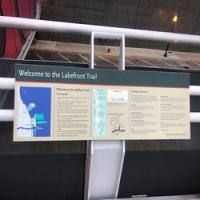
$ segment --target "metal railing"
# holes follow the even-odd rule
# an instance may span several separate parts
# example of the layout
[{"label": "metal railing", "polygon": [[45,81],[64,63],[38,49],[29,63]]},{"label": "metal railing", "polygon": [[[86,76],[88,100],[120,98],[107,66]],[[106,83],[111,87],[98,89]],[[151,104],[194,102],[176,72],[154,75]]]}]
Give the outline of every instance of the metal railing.
[{"label": "metal railing", "polygon": [[[15,84],[15,79],[13,78],[0,78],[0,90],[14,90]],[[0,109],[0,121],[13,121],[14,117],[14,110],[12,110]],[[189,90],[190,92],[190,96],[200,96],[200,86],[190,86]],[[193,124],[194,123],[200,122],[200,113],[195,112],[191,112],[190,115],[190,120]]]},{"label": "metal railing", "polygon": [[45,31],[50,32],[50,31],[54,32],[65,33],[70,32],[75,33],[86,34],[90,35],[93,32],[98,32],[116,34],[124,34],[125,38],[130,38],[142,40],[161,41],[165,42],[178,43],[186,43],[196,45],[200,45],[200,36],[196,35],[183,34],[167,32],[151,31],[147,30],[133,29],[122,28],[102,26],[82,24],[75,23],[61,22],[42,20],[29,19],[25,18],[9,17],[1,16],[0,19],[0,27],[5,27],[23,29],[30,30]]}]

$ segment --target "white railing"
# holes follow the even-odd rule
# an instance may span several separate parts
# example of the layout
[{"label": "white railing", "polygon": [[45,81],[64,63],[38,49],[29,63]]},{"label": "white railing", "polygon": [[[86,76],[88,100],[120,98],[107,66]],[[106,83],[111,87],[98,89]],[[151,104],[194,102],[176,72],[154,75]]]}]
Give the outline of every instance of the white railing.
[{"label": "white railing", "polygon": [[0,77],[0,90],[14,90],[15,84],[15,79],[13,78],[8,78]]},{"label": "white railing", "polygon": [[[15,84],[15,79],[13,78],[0,78],[0,90],[14,90]],[[12,110],[8,110],[0,109],[0,121],[13,121],[14,117],[14,111]],[[190,86],[189,91],[190,89],[190,96],[200,96],[200,86]],[[200,122],[200,113],[197,113],[193,112],[191,113],[190,114],[190,121],[193,123]]]},{"label": "white railing", "polygon": [[[145,30],[133,29],[122,28],[102,26],[90,25],[73,23],[42,20],[34,19],[22,18],[14,17],[0,16],[0,27],[5,27],[23,29],[30,30],[59,32],[62,33],[70,32],[83,34],[94,35],[93,33],[98,33],[102,38],[102,35],[106,35],[106,38],[115,35],[122,35],[126,38],[130,38],[144,40],[159,41],[177,43],[186,43],[191,44],[200,45],[200,36],[196,35],[180,34],[176,33],[162,32]],[[0,78],[0,89],[10,90],[14,88],[15,80],[12,78]],[[190,86],[190,96],[200,96],[200,86]],[[191,122],[200,122],[200,118],[198,113],[191,113]],[[0,110],[0,112],[6,114],[5,118],[0,117],[0,121],[5,120],[10,113],[10,112]],[[125,56],[122,52],[123,57],[122,62]],[[9,119],[14,118],[10,115]],[[122,41],[125,43],[125,39]],[[93,48],[94,44],[92,46]]]},{"label": "white railing", "polygon": [[122,28],[102,26],[82,24],[63,22],[50,21],[44,20],[40,20],[24,18],[23,18],[0,16],[0,27],[5,27],[22,29],[31,30],[44,31],[51,32],[49,31],[56,32],[65,33],[70,32],[75,33],[86,34],[90,35],[93,32],[98,32],[116,34],[124,34],[125,38],[130,38],[142,40],[161,41],[165,42],[180,43],[185,43],[197,45],[200,45],[200,36],[196,35],[183,34],[167,32],[151,31],[147,30],[133,29]]},{"label": "white railing", "polygon": [[0,122],[7,122],[15,120],[14,119],[14,110],[6,109],[0,109]]},{"label": "white railing", "polygon": [[[4,122],[8,121],[7,122],[15,120],[14,119],[14,110],[8,109],[0,109],[0,122]],[[199,123],[200,121],[200,113],[196,112],[191,112],[190,115],[190,119],[191,123]]]}]

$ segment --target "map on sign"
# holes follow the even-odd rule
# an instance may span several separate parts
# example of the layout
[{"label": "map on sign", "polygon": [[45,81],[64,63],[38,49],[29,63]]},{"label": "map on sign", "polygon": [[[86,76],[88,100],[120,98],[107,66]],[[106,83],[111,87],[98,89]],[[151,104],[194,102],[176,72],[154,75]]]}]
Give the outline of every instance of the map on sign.
[{"label": "map on sign", "polygon": [[23,86],[18,88],[19,90],[18,89],[19,98],[17,106],[18,110],[18,116],[16,126],[16,131],[19,136],[28,137],[32,136],[33,137],[39,137],[50,136],[51,114],[51,88],[37,87],[25,87]]}]

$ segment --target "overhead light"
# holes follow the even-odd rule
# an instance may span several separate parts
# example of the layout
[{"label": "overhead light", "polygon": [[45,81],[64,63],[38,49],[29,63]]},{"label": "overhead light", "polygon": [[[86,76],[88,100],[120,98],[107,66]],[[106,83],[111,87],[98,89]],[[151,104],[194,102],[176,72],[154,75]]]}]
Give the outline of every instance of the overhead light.
[{"label": "overhead light", "polygon": [[[171,31],[169,32],[173,32],[174,26],[176,25],[175,22],[176,23],[178,19],[178,15],[174,15],[172,21],[173,23],[171,23]],[[164,52],[164,57],[167,57],[169,46],[169,42],[166,47],[165,54]]]},{"label": "overhead light", "polygon": [[178,19],[178,15],[174,15],[172,20],[174,24],[175,23],[176,23]]}]

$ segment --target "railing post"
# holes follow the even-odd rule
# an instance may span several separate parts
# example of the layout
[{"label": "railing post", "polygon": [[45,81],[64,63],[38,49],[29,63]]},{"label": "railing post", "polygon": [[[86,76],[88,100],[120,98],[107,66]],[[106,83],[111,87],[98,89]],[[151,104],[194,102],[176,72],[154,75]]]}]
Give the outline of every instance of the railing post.
[{"label": "railing post", "polygon": [[[104,198],[117,198],[121,176],[123,165],[124,158],[125,154],[125,141],[91,141],[87,143],[86,175],[85,182],[85,200],[90,200]],[[94,50],[95,42],[95,38],[108,39],[115,39],[120,40],[120,47],[119,70],[125,70],[125,36],[122,34],[111,34],[100,32],[92,32],[91,37],[91,57],[90,68],[94,70],[95,62],[95,55]]]}]

